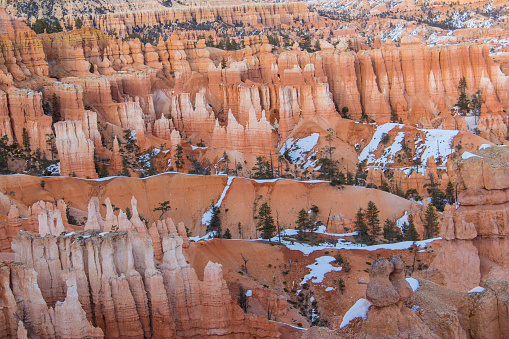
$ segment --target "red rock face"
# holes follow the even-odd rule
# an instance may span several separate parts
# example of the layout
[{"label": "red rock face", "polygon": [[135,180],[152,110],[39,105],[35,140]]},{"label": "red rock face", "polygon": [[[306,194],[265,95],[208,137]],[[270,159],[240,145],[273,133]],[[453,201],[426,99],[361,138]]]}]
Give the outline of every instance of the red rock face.
[{"label": "red rock face", "polygon": [[[507,216],[508,210],[504,207],[507,200],[506,192],[508,185],[505,172],[507,167],[503,165],[508,156],[508,151],[503,147],[494,147],[478,151],[479,155],[468,159],[459,161],[458,166],[458,175],[467,189],[461,192],[458,199],[460,206],[446,206],[440,232],[441,236],[446,242],[435,259],[432,266],[440,269],[445,278],[446,286],[452,289],[463,291],[467,291],[479,285],[483,271],[483,280],[495,273],[501,267],[507,265],[507,244],[509,233],[509,228]],[[494,264],[490,267],[484,257]],[[468,270],[460,269],[469,266]]]},{"label": "red rock face", "polygon": [[87,139],[83,131],[81,121],[67,121],[63,122],[55,123],[56,139],[56,145],[60,161],[60,173],[63,175],[83,177],[97,178],[97,173],[95,172],[94,157],[94,144],[91,140]]},{"label": "red rock face", "polygon": [[[288,4],[261,4],[232,6],[208,7],[204,9],[187,8],[166,10],[160,10],[99,15],[94,18],[97,27],[103,31],[115,31],[120,34],[131,33],[134,24],[151,26],[157,23],[163,23],[167,24],[176,21],[190,21],[193,17],[198,23],[207,22],[213,22],[219,19],[230,25],[234,25],[239,23],[248,24],[254,27],[285,25],[292,25],[294,18],[301,19],[307,22],[317,22],[318,16],[314,13],[310,13],[308,7],[303,3],[290,3]],[[84,21],[84,25],[91,26],[92,22]]]},{"label": "red rock face", "polygon": [[47,134],[52,134],[51,126],[52,122],[51,117],[44,115],[42,108],[42,97],[41,93],[25,89],[10,88],[7,93],[9,104],[9,114],[12,127],[13,137],[19,144],[23,145],[23,131],[25,130],[28,137],[29,148],[35,150],[38,148],[43,151],[47,152],[48,146],[46,142],[47,138]]},{"label": "red rock face", "polygon": [[[80,233],[64,236],[42,238],[35,234],[21,232],[12,245],[16,252],[16,259],[26,264],[24,271],[32,275],[24,284],[25,291],[37,296],[30,306],[42,310],[41,314],[29,313],[29,319],[33,320],[33,332],[45,337],[48,330],[68,336],[78,330],[97,335],[101,329],[93,328],[91,324],[100,327],[106,337],[149,337],[154,336],[166,338],[177,336],[188,337],[203,337],[214,331],[215,335],[228,336],[269,338],[278,336],[275,326],[263,318],[244,314],[238,305],[231,299],[219,265],[209,262],[204,271],[204,280],[200,281],[181,253],[184,241],[175,231],[162,237],[163,260],[157,269],[154,264],[154,249],[149,235],[140,237],[136,231],[101,234]],[[55,306],[54,314],[56,321],[45,327],[44,312],[47,308],[46,304]],[[3,329],[2,336],[9,335],[18,329],[12,319],[8,327]],[[24,298],[15,289],[13,294],[18,298]],[[70,327],[71,321],[77,322]]]}]

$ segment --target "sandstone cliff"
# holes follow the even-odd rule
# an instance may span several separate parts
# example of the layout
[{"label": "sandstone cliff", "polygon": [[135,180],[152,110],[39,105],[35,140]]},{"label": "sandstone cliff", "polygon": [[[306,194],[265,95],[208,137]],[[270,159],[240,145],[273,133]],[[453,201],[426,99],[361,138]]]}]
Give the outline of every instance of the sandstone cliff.
[{"label": "sandstone cliff", "polygon": [[[17,260],[32,268],[24,268],[33,274],[31,282],[37,281],[40,289],[35,285],[24,284],[38,294],[39,308],[46,309],[46,304],[55,306],[55,317],[58,325],[50,328],[67,334],[73,329],[66,326],[69,322],[68,314],[62,312],[79,302],[87,316],[76,314],[82,324],[90,323],[101,328],[106,337],[149,337],[167,338],[176,336],[185,337],[225,336],[248,337],[277,337],[275,326],[262,318],[244,314],[235,301],[231,300],[219,265],[210,263],[206,266],[203,281],[198,280],[196,274],[186,261],[182,253],[183,239],[174,233],[164,236],[162,241],[163,257],[161,265],[155,266],[152,242],[149,236],[141,237],[133,230],[130,235],[125,231],[110,233],[87,232],[41,238],[38,234],[20,233],[13,243]],[[44,336],[49,327],[43,324],[33,327],[33,333]],[[62,305],[66,287],[64,281],[68,271],[76,276],[75,284],[72,276],[67,279],[67,297]],[[13,330],[6,329],[3,335],[9,335],[17,328],[14,321]],[[26,320],[39,319],[31,312]]]}]

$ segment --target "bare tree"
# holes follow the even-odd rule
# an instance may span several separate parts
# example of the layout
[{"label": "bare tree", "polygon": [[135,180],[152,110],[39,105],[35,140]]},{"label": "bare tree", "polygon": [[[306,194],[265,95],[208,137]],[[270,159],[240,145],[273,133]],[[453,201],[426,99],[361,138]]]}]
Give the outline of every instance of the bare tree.
[{"label": "bare tree", "polygon": [[242,253],[239,254],[241,255],[243,262],[244,260],[244,266],[243,264],[244,271],[247,275],[248,274],[247,263],[249,260],[244,257]]}]

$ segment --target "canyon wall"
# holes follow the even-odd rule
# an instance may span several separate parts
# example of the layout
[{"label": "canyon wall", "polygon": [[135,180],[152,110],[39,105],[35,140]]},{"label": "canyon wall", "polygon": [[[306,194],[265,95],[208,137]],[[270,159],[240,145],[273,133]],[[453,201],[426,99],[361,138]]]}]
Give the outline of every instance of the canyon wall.
[{"label": "canyon wall", "polygon": [[[230,296],[219,265],[210,262],[205,268],[203,281],[198,280],[196,273],[187,263],[182,253],[183,239],[175,233],[167,235],[162,239],[163,260],[157,267],[154,261],[154,250],[150,236],[139,237],[137,230],[101,234],[96,231],[76,232],[68,235],[42,237],[37,234],[21,232],[13,243],[17,261],[24,263],[23,270],[33,277],[23,287],[38,298],[28,305],[33,309],[55,308],[54,319],[40,314],[28,313],[25,322],[32,324],[30,335],[48,336],[46,332],[57,324],[67,321],[65,313],[57,311],[65,297],[67,284],[67,297],[64,304],[71,298],[76,308],[82,307],[83,316],[73,328],[97,326],[95,337],[101,330],[107,338],[139,337],[156,338],[224,336],[270,338],[279,336],[275,326],[263,318],[245,314]],[[15,328],[14,313],[4,309],[3,315],[12,326],[2,330],[2,336],[13,336]],[[13,294],[23,304],[29,301],[15,290]],[[65,281],[65,272],[72,272],[76,280]],[[8,296],[12,289],[7,285]]]},{"label": "canyon wall", "polygon": [[477,151],[475,156],[457,162],[457,172],[463,185],[458,198],[459,206],[447,206],[444,212],[440,235],[444,240],[444,244],[431,267],[441,271],[437,278],[446,286],[456,290],[467,291],[480,284],[481,280],[490,279],[507,279],[509,275],[506,267],[508,255],[509,228],[508,219],[508,202],[507,191],[509,187],[507,163],[509,159],[509,151],[504,147],[492,147]]}]

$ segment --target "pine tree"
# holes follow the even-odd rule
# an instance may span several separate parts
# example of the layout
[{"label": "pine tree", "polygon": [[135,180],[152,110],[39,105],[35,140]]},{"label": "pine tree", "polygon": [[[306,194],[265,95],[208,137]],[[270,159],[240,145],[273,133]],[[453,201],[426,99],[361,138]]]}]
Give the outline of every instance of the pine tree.
[{"label": "pine tree", "polygon": [[22,141],[24,149],[27,150],[30,148],[30,138],[29,136],[26,128],[23,128],[22,131]]},{"label": "pine tree", "polygon": [[218,206],[213,205],[211,209],[212,211],[212,216],[210,222],[210,223],[207,227],[207,232],[216,232],[216,237],[221,237],[221,220],[219,214],[220,214],[220,210]]},{"label": "pine tree", "polygon": [[405,222],[402,227],[404,235],[403,238],[404,241],[418,241],[420,237],[415,227],[413,217],[414,216],[410,215],[408,217],[408,223]]},{"label": "pine tree", "polygon": [[61,116],[59,104],[56,94],[53,94],[51,101],[52,111],[52,119],[53,123],[55,123],[61,120]]},{"label": "pine tree", "polygon": [[445,193],[446,199],[448,202],[451,205],[455,203],[454,186],[452,182],[450,180],[447,185]]},{"label": "pine tree", "polygon": [[367,209],[365,215],[366,221],[368,228],[370,228],[372,237],[375,238],[380,234],[380,228],[379,211],[374,202],[369,200]]},{"label": "pine tree", "polygon": [[163,216],[167,211],[171,210],[170,201],[165,201],[161,203],[159,203],[159,206],[154,208],[153,210],[154,212],[159,211],[161,212],[161,215],[159,216],[159,220],[161,220]]},{"label": "pine tree", "polygon": [[175,155],[175,165],[178,171],[183,168],[184,164],[183,153],[183,149],[181,145],[177,145]]},{"label": "pine tree", "polygon": [[309,219],[309,215],[304,208],[299,211],[297,222],[296,220],[297,228],[300,231],[307,230],[309,227],[310,220]]},{"label": "pine tree", "polygon": [[360,207],[356,215],[356,219],[354,222],[355,227],[355,231],[357,232],[356,238],[359,242],[363,243],[367,243],[370,239],[369,235],[368,234],[368,228],[364,220],[364,213],[363,211]]},{"label": "pine tree", "polygon": [[81,19],[82,18],[76,18],[75,21],[75,28],[77,29],[81,29],[83,25],[83,23]]},{"label": "pine tree", "polygon": [[302,233],[303,231],[308,229],[310,224],[309,215],[306,211],[305,209],[301,209],[298,214],[298,219],[296,220],[297,230],[299,230],[300,231],[297,236],[299,240],[302,240]]},{"label": "pine tree", "polygon": [[384,223],[383,231],[383,235],[385,239],[389,242],[393,242],[396,240],[397,236],[397,232],[395,222],[389,219],[386,219]]},{"label": "pine tree", "polygon": [[223,236],[224,239],[232,239],[232,236],[230,231],[229,228],[227,228]]},{"label": "pine tree", "polygon": [[63,30],[63,29],[60,23],[57,19],[55,19],[52,26],[52,29],[51,29],[53,33],[55,33],[62,32]]},{"label": "pine tree", "polygon": [[346,286],[344,281],[341,277],[340,280],[338,282],[338,286],[341,293],[342,295],[345,290]]},{"label": "pine tree", "polygon": [[263,239],[270,239],[276,231],[276,227],[273,218],[271,214],[271,209],[266,202],[260,206],[257,218],[257,230],[261,231],[261,235]]},{"label": "pine tree", "polygon": [[438,215],[433,205],[429,204],[426,210],[425,215],[424,228],[425,234],[424,238],[427,239],[433,238],[438,235],[439,231],[439,228]]}]

